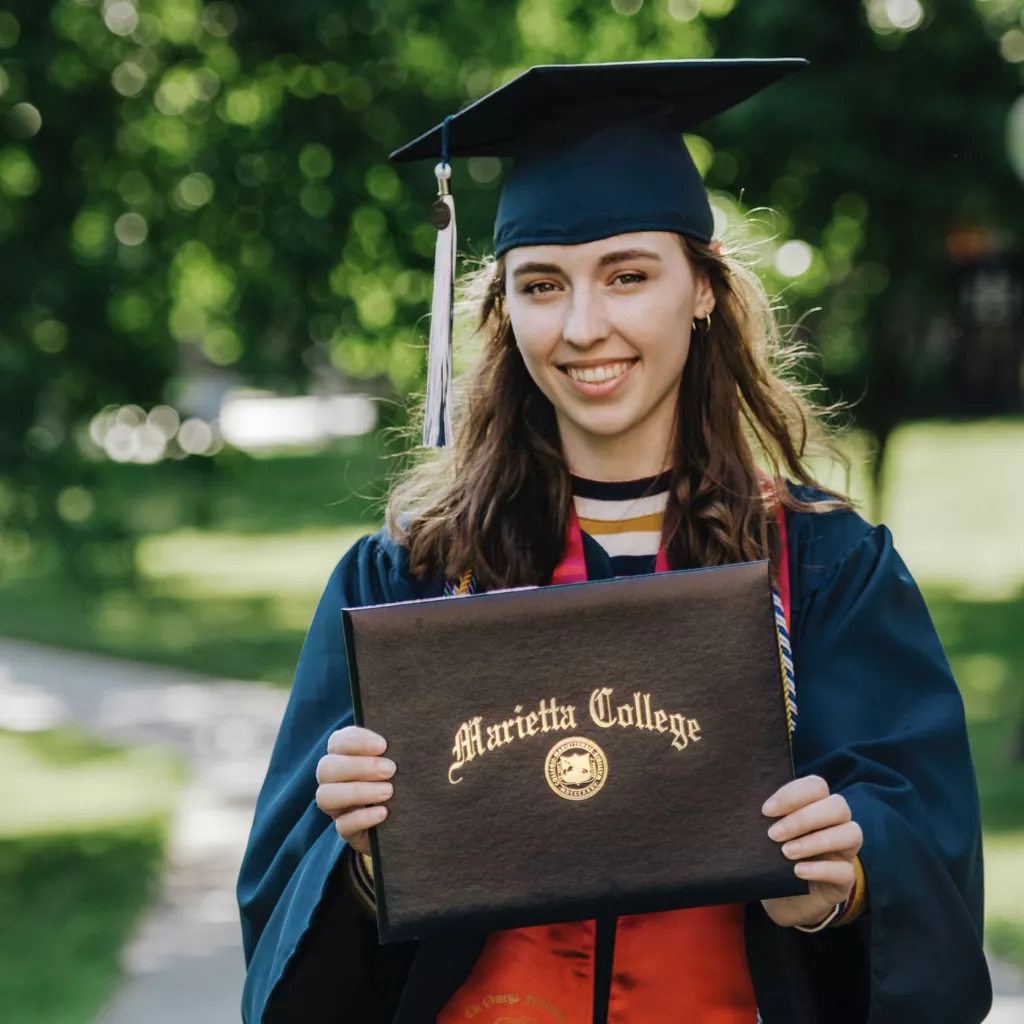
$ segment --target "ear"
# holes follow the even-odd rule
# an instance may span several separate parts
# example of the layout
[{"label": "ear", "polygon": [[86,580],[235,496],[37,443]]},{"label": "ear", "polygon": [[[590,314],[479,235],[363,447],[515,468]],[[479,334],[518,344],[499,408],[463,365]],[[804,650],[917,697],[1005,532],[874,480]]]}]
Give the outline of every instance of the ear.
[{"label": "ear", "polygon": [[709,277],[705,274],[700,274],[696,283],[694,306],[694,319],[701,320],[707,317],[715,309],[716,300]]}]

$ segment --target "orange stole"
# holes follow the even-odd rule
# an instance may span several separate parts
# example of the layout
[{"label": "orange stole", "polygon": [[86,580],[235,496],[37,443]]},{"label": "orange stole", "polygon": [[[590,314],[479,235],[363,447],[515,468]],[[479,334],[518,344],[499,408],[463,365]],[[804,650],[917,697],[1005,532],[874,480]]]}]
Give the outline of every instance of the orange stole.
[{"label": "orange stole", "polygon": [[[756,1000],[746,963],[742,904],[619,917],[617,922],[607,1024],[664,1024],[668,1021],[691,1021],[703,1024],[752,1024],[757,1018]],[[595,924],[593,920],[492,932],[471,974],[437,1018],[437,1024],[453,1024],[473,1019],[478,1024],[591,1024],[594,1010]]]}]

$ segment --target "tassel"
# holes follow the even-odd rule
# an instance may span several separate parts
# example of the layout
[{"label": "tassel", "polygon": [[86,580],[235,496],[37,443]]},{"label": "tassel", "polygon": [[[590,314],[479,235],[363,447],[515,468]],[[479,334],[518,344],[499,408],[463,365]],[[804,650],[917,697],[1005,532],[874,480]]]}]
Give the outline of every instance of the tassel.
[{"label": "tassel", "polygon": [[447,146],[443,145],[442,163],[435,167],[439,196],[430,209],[430,219],[438,231],[436,244],[428,358],[423,444],[429,447],[444,447],[452,444],[452,363],[453,303],[456,254],[456,225],[454,203],[450,188],[451,168],[447,160]]}]

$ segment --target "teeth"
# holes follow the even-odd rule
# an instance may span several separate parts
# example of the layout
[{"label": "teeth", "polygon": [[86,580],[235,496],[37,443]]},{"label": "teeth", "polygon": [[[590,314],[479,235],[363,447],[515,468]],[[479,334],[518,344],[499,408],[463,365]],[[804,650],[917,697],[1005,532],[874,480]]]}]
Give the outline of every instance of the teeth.
[{"label": "teeth", "polygon": [[565,370],[571,378],[579,382],[598,383],[619,377],[631,367],[632,361],[624,361],[595,367],[587,367],[583,368],[568,366]]}]

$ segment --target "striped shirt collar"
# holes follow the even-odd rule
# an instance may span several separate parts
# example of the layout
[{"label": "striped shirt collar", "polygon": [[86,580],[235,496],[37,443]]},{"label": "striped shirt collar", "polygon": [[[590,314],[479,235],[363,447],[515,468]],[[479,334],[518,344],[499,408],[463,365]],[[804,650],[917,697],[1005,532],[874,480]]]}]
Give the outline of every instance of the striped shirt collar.
[{"label": "striped shirt collar", "polygon": [[670,485],[671,471],[667,471],[657,476],[622,482],[614,482],[596,481],[576,476],[571,476],[572,493],[577,497],[608,501],[633,499],[667,492]]},{"label": "striped shirt collar", "polygon": [[671,474],[667,472],[655,477],[623,482],[592,481],[577,477],[572,478],[574,502],[582,531],[590,535],[608,553],[615,576],[635,575],[652,571],[660,542]]}]

